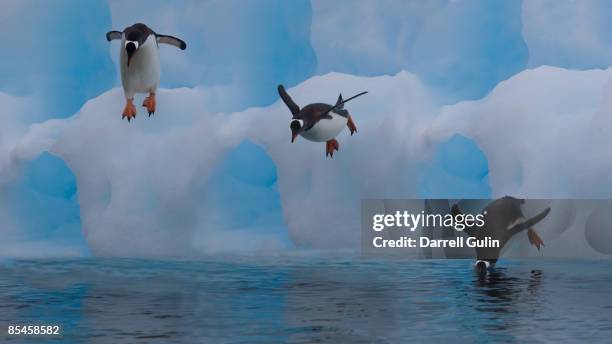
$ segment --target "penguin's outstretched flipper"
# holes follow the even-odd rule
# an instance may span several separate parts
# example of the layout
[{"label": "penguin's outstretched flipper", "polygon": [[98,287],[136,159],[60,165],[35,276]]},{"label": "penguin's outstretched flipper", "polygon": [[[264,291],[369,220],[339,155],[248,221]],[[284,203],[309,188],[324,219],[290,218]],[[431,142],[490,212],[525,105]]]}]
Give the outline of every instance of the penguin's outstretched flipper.
[{"label": "penguin's outstretched flipper", "polygon": [[184,41],[176,37],[168,35],[156,34],[155,35],[158,43],[172,45],[182,50],[185,50],[187,45]]},{"label": "penguin's outstretched flipper", "polygon": [[526,229],[529,229],[542,220],[547,216],[550,211],[550,208],[546,208],[546,209],[535,216],[523,222],[517,224],[507,229],[511,231],[512,231],[512,235],[516,234]]},{"label": "penguin's outstretched flipper", "polygon": [[325,115],[332,111],[340,109],[341,111],[344,107],[344,104],[356,98],[366,94],[368,93],[368,91],[364,91],[345,100],[342,99],[342,95],[340,93],[337,103],[325,112],[323,115]]},{"label": "penguin's outstretched flipper", "polygon": [[278,92],[281,98],[286,105],[290,110],[293,116],[295,117],[300,111],[300,107],[296,104],[295,103],[286,91],[283,85],[279,85],[278,88]]},{"label": "penguin's outstretched flipper", "polygon": [[107,32],[106,37],[107,41],[117,40],[121,40],[122,38],[123,33],[122,32],[113,30],[114,31],[111,31]]}]

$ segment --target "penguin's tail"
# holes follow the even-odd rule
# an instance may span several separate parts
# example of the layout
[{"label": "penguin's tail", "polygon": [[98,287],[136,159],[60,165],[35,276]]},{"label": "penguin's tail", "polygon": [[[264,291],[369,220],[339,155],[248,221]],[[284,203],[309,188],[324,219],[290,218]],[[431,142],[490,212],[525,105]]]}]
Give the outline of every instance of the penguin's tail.
[{"label": "penguin's tail", "polygon": [[368,93],[368,91],[364,91],[345,100],[342,99],[342,95],[340,94],[338,99],[335,105],[328,110],[327,111],[324,115],[337,109],[342,109],[344,108],[344,104],[350,101],[351,100],[366,94]]},{"label": "penguin's tail", "polygon": [[339,96],[335,105],[335,109],[336,109],[340,110],[344,108],[344,102],[342,96],[342,94],[339,94]]}]

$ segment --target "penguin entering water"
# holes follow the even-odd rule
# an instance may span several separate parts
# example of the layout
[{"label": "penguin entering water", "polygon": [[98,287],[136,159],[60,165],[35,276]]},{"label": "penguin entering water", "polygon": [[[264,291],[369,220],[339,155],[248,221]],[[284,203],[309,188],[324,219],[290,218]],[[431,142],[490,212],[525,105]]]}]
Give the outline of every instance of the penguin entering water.
[{"label": "penguin entering water", "polygon": [[126,104],[121,118],[127,118],[128,122],[136,116],[136,109],[133,103],[135,93],[149,93],[142,105],[146,108],[150,116],[155,112],[156,104],[155,94],[160,81],[160,69],[158,43],[173,45],[183,50],[186,48],[186,43],[180,39],[172,36],[158,34],[144,24],[138,23],[126,28],[123,32],[115,31],[109,31],[106,35],[107,41],[117,40],[121,40],[120,55],[120,70],[122,83],[126,100]]},{"label": "penguin entering water", "polygon": [[[524,202],[524,200],[506,196],[492,202],[483,209],[484,221],[483,227],[469,227],[464,230],[470,237],[474,237],[480,241],[486,238],[499,241],[499,245],[482,247],[476,247],[476,252],[477,260],[474,266],[477,271],[484,273],[495,264],[498,259],[505,244],[515,235],[527,229],[528,240],[539,250],[544,244],[542,240],[532,227],[546,217],[550,211],[550,207],[529,219],[525,219],[521,207]],[[452,208],[451,212],[453,216],[460,215],[461,211],[456,203]]]},{"label": "penguin entering water", "polygon": [[346,125],[349,129],[352,136],[357,130],[348,110],[344,109],[344,104],[351,100],[367,93],[367,90],[345,100],[340,95],[335,105],[320,103],[313,103],[301,108],[296,104],[293,101],[286,91],[283,85],[278,85],[278,92],[281,98],[290,110],[293,116],[290,125],[291,133],[291,143],[299,135],[310,141],[317,142],[326,142],[326,156],[333,157],[334,150],[339,151],[339,143],[334,139]]}]

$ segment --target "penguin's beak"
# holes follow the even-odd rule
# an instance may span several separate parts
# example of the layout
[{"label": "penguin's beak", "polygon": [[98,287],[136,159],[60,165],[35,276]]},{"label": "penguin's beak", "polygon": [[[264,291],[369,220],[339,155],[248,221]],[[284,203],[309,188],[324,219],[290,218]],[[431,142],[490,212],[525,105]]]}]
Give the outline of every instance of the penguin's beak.
[{"label": "penguin's beak", "polygon": [[291,133],[292,133],[291,140],[292,144],[294,142],[300,131],[302,126],[301,124],[301,120],[293,120],[290,125]]},{"label": "penguin's beak", "polygon": [[131,60],[137,49],[136,45],[132,42],[128,42],[125,47],[127,55],[127,66],[129,67]]}]

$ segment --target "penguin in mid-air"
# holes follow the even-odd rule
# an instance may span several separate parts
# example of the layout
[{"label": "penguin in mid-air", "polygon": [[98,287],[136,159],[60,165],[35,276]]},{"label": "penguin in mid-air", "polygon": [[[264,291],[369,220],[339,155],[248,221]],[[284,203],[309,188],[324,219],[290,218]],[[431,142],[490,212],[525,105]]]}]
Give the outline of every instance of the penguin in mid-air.
[{"label": "penguin in mid-air", "polygon": [[149,93],[141,106],[146,107],[150,117],[155,112],[156,104],[155,94],[160,81],[160,67],[158,43],[169,44],[177,47],[182,50],[186,49],[186,43],[182,40],[172,36],[157,34],[145,24],[138,23],[124,29],[124,32],[116,31],[109,31],[106,35],[107,41],[117,40],[121,40],[120,55],[120,68],[121,76],[126,102],[122,117],[129,121],[136,116],[136,109],[133,103],[135,93]]},{"label": "penguin in mid-air", "polygon": [[315,142],[326,142],[326,156],[333,157],[334,150],[338,151],[339,143],[334,139],[342,130],[346,126],[348,127],[352,136],[357,130],[348,110],[344,109],[344,103],[367,93],[363,92],[343,101],[341,93],[335,105],[320,103],[313,103],[301,108],[296,104],[293,101],[286,91],[283,85],[278,85],[278,92],[281,98],[290,110],[292,114],[292,119],[290,124],[291,134],[291,142],[294,142],[295,138],[300,135],[308,140]]},{"label": "penguin in mid-air", "polygon": [[[500,255],[503,247],[513,236],[526,230],[529,241],[533,245],[539,250],[544,244],[542,240],[532,227],[538,223],[546,217],[550,211],[550,207],[545,209],[536,215],[528,219],[524,217],[521,207],[525,200],[506,196],[493,201],[484,208],[482,213],[484,216],[484,225],[480,227],[475,226],[466,228],[464,232],[468,235],[475,238],[480,241],[488,237],[493,240],[499,240],[499,247],[477,247],[476,252],[477,260],[474,266],[477,271],[483,273],[494,266]],[[453,217],[462,213],[459,207],[456,203],[451,210]]]}]

